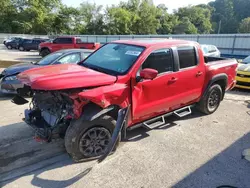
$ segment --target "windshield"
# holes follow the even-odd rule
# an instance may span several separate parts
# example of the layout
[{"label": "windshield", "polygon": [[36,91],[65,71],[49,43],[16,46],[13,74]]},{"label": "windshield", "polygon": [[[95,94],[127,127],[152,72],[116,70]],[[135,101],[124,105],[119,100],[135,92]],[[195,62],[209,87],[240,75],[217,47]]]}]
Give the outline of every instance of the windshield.
[{"label": "windshield", "polygon": [[242,63],[246,64],[250,64],[250,56],[246,57],[246,58],[242,60]]},{"label": "windshield", "polygon": [[59,53],[58,51],[57,53],[53,53],[46,56],[36,63],[36,64],[41,65],[48,65],[52,63],[59,57],[64,53]]},{"label": "windshield", "polygon": [[107,44],[91,55],[86,59],[82,65],[89,68],[102,72],[109,74],[120,75],[125,74],[133,65],[142,52],[145,48],[143,47],[136,46],[125,44],[121,44],[109,43],[111,44]]}]

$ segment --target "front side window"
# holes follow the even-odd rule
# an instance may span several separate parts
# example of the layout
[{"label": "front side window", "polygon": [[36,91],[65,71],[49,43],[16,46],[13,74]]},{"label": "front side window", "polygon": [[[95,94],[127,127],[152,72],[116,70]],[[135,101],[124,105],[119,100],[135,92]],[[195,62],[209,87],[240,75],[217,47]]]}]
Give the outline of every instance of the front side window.
[{"label": "front side window", "polygon": [[161,50],[157,50],[151,53],[145,61],[142,66],[142,69],[149,68],[157,70],[159,75],[160,74],[166,72],[172,72],[174,68],[174,62],[171,50],[169,49],[159,49]]},{"label": "front side window", "polygon": [[186,47],[179,47],[177,48],[179,59],[180,69],[182,69],[195,66],[197,65],[197,61],[196,52],[195,48],[193,46],[190,46]]},{"label": "front side window", "polygon": [[59,44],[72,44],[73,42],[72,43],[72,38],[58,38],[54,40],[54,43]]},{"label": "front side window", "polygon": [[98,50],[92,54],[88,57],[86,59],[82,64],[83,66],[102,72],[109,74],[120,75],[125,74],[134,64],[138,58],[145,48],[145,47],[136,46],[127,44],[110,43],[103,46]]},{"label": "front side window", "polygon": [[80,62],[81,58],[79,53],[73,53],[75,54],[70,54],[65,56],[57,61],[60,63],[63,64],[77,63]]}]

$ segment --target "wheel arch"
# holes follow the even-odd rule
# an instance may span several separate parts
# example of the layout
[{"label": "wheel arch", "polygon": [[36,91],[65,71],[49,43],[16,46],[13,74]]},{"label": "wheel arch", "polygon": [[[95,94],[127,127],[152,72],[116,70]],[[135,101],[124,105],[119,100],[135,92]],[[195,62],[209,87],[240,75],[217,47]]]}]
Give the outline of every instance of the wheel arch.
[{"label": "wheel arch", "polygon": [[228,77],[227,74],[223,73],[216,75],[212,77],[212,78],[208,83],[206,87],[206,88],[203,93],[202,98],[206,96],[208,92],[210,87],[215,84],[216,84],[220,85],[223,93],[222,99],[223,101],[224,97],[228,81]]},{"label": "wheel arch", "polygon": [[111,105],[105,108],[103,108],[100,106],[92,102],[90,102],[84,106],[83,107],[81,117],[82,118],[87,121],[92,121],[98,118],[103,115],[107,115],[111,116],[114,120],[117,120],[118,115],[118,111],[122,108],[120,106],[116,105]]},{"label": "wheel arch", "polygon": [[47,47],[42,47],[40,51],[47,50],[50,52],[52,51]]}]

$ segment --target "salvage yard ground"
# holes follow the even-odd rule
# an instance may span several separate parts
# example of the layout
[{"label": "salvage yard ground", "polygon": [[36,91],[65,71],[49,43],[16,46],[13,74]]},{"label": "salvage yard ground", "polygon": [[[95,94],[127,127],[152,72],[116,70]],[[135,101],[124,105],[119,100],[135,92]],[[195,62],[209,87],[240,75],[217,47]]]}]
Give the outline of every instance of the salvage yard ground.
[{"label": "salvage yard ground", "polygon": [[33,61],[35,62],[40,59],[42,58],[39,56],[37,51],[33,51],[27,52],[20,51],[15,49],[9,50],[2,44],[0,44],[0,68],[7,67],[11,65],[12,65],[11,62],[8,63],[8,61],[18,62],[29,62]]},{"label": "salvage yard ground", "polygon": [[[142,128],[129,132],[129,141],[123,142],[115,154],[107,158],[104,162],[97,164],[96,161],[74,164],[63,150],[63,142],[60,141],[51,146],[44,143],[36,143],[31,139],[32,135],[30,128],[26,125],[21,120],[25,106],[17,106],[11,103],[9,96],[0,98],[0,181],[0,187],[41,187],[45,188],[66,187],[92,188],[97,187],[122,187],[126,188],[159,187],[198,187],[214,188],[221,185],[229,185],[236,186],[240,188],[250,188],[250,163],[241,158],[241,152],[245,149],[250,147],[250,91],[232,91],[227,93],[225,98],[218,110],[213,114],[209,116],[205,116],[195,111],[192,115],[180,120],[174,117],[170,118],[168,124],[150,132]],[[1,173],[5,170],[11,169],[32,159],[40,161],[35,164],[11,171],[10,173]],[[22,154],[15,157],[6,158],[6,156],[11,156],[11,153],[1,151],[1,149],[6,148],[10,151],[14,149],[10,147],[16,147],[14,152],[31,150],[32,152]],[[40,160],[46,158],[46,153],[48,160]]]}]

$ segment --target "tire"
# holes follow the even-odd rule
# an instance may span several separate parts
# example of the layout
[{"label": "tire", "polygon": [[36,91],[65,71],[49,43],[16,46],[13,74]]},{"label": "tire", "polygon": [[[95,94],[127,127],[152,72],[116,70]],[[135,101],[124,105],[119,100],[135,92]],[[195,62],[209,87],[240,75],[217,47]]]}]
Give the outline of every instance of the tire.
[{"label": "tire", "polygon": [[201,111],[203,113],[208,115],[214,113],[218,108],[222,99],[223,94],[221,86],[217,84],[213,84],[209,89],[207,93],[200,101],[197,106],[200,112]]},{"label": "tire", "polygon": [[50,55],[50,51],[47,49],[43,49],[40,53],[41,56],[44,57],[48,55],[49,53]]},{"label": "tire", "polygon": [[13,48],[12,47],[11,45],[7,45],[7,47],[9,50]]},{"label": "tire", "polygon": [[24,47],[22,46],[21,45],[18,49],[21,51],[25,51]]},{"label": "tire", "polygon": [[[105,150],[105,148],[108,144],[111,139],[114,128],[115,128],[116,122],[113,118],[107,115],[104,115],[92,121],[87,121],[82,118],[84,117],[82,117],[77,120],[73,120],[67,130],[65,136],[65,146],[66,150],[75,162],[87,161],[89,160],[98,159],[100,155],[102,155]],[[120,134],[117,142],[114,148],[114,152],[118,146],[121,139],[121,134]],[[103,138],[105,134],[106,135],[104,140],[100,141],[99,137],[101,132]],[[85,143],[88,147],[83,146],[81,148],[80,146]],[[97,150],[101,148],[102,147],[100,146],[104,147],[101,152]],[[93,148],[96,148],[95,153],[93,153]],[[96,138],[98,139],[93,139],[95,134]],[[95,130],[98,130],[95,132],[97,133],[93,134]],[[91,135],[92,133],[92,137],[88,136]],[[100,144],[101,142],[105,145]],[[91,150],[92,148],[92,153],[90,152]],[[94,145],[96,144],[97,146]]]}]

